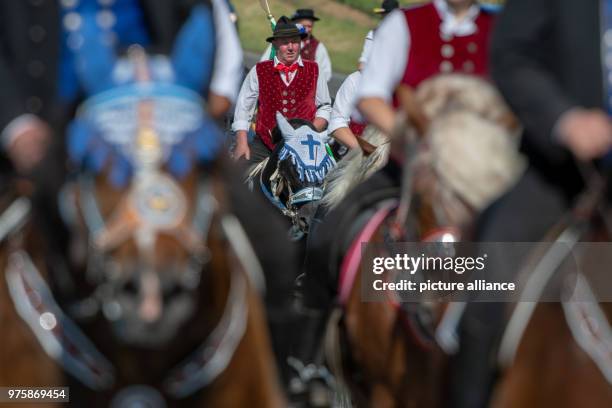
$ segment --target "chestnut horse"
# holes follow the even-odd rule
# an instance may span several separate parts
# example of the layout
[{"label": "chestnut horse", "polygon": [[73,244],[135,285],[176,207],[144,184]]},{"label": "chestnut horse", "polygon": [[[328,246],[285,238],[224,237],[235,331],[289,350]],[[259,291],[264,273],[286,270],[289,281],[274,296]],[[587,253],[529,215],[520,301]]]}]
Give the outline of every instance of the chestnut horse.
[{"label": "chestnut horse", "polygon": [[[330,320],[326,342],[327,357],[333,371],[346,382],[358,406],[393,407],[445,407],[448,354],[457,350],[455,331],[463,309],[463,303],[428,302],[402,303],[395,298],[385,302],[363,302],[360,262],[362,243],[411,242],[455,242],[460,240],[477,213],[515,181],[523,166],[513,136],[517,129],[513,116],[492,87],[480,79],[449,75],[437,77],[423,83],[414,94],[409,90],[400,91],[400,98],[413,125],[407,132],[409,141],[404,149],[391,146],[390,152],[404,152],[404,169],[400,169],[396,160],[390,160],[386,167],[348,195],[347,200],[357,202],[349,212],[353,225],[350,229],[343,229],[342,222],[337,223],[337,229],[351,236],[336,237],[337,251],[331,254],[329,265],[339,271],[339,306]],[[479,167],[464,153],[478,151],[492,160]],[[401,190],[388,174],[402,174]],[[403,139],[396,135],[394,144]],[[415,141],[416,132],[422,141]]]},{"label": "chestnut horse", "polygon": [[[194,163],[190,170],[177,177],[165,155],[177,140],[189,141],[182,127],[210,122],[183,116],[173,127],[174,142],[164,139],[156,115],[170,113],[165,109],[180,107],[175,113],[201,115],[201,101],[191,94],[166,83],[157,95],[155,83],[141,78],[145,86],[113,90],[83,107],[80,117],[87,123],[74,129],[76,136],[91,136],[88,149],[82,150],[81,163],[92,163],[92,156],[106,148],[107,154],[100,168],[81,168],[75,180],[62,191],[62,209],[70,231],[70,256],[58,264],[46,255],[46,239],[32,221],[16,228],[4,242],[0,259],[0,323],[4,337],[0,351],[0,385],[27,387],[70,386],[70,402],[76,406],[107,407],[233,406],[278,407],[286,405],[278,382],[260,295],[263,280],[261,270],[238,219],[232,214],[226,189],[240,185],[230,179],[222,161],[210,158],[204,163]],[[122,140],[107,138],[109,112],[134,112],[133,133],[125,133]],[[194,144],[216,140],[209,125],[189,130]],[[147,69],[138,55],[135,60],[135,71]],[[131,120],[124,115],[117,126],[124,126]],[[194,145],[188,143],[190,157],[196,156]],[[120,165],[128,161],[131,171]]]},{"label": "chestnut horse", "polygon": [[[513,310],[500,347],[501,376],[492,398],[491,406],[498,408],[555,406],[553,407],[608,407],[612,405],[612,305],[607,291],[610,287],[608,249],[603,257],[600,246],[588,244],[581,255],[579,263],[580,270],[589,272],[577,277],[572,286],[574,292],[560,295],[563,302],[549,303],[534,303],[535,299],[517,304]],[[609,224],[610,210],[607,197],[597,186],[584,193],[576,208],[547,235],[546,242],[562,242],[570,248],[575,248],[578,242],[609,242],[612,237],[612,231]],[[523,270],[529,272],[526,289],[548,284],[547,278],[541,278],[548,273],[554,273],[553,269],[541,267],[547,254],[549,244],[545,243],[536,249]],[[602,287],[605,291],[602,303],[596,295]],[[599,283],[592,283],[592,277]]]}]

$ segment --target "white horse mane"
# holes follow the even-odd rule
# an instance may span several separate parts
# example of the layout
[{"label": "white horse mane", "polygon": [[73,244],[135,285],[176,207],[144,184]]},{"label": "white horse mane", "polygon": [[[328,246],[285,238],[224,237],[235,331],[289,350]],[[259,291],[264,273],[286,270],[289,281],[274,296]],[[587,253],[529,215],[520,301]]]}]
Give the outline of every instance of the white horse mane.
[{"label": "white horse mane", "polygon": [[368,156],[365,156],[361,149],[352,149],[343,159],[339,161],[337,166],[327,174],[326,182],[327,180],[326,192],[321,201],[321,205],[330,208],[336,207],[354,187],[371,176],[375,172],[382,168],[387,162],[390,148],[389,139],[382,133],[372,126],[368,126],[362,136],[364,140],[377,147],[375,151]]}]

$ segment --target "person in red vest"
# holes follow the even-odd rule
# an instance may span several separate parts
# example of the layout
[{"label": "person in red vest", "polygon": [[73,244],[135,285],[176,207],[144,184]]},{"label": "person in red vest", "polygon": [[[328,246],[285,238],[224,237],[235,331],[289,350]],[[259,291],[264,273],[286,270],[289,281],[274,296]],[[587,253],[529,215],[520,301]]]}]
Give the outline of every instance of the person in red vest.
[{"label": "person in red vest", "polygon": [[[326,82],[330,82],[332,75],[332,66],[330,57],[326,47],[312,34],[315,22],[320,20],[314,13],[313,9],[298,9],[291,18],[291,21],[304,29],[306,35],[301,44],[301,50],[300,55],[304,60],[316,62],[319,66],[320,73],[324,78]],[[264,61],[270,59],[271,51],[270,45],[262,55],[260,61]]]},{"label": "person in red vest", "polygon": [[318,40],[312,33],[315,22],[320,20],[315,15],[313,9],[298,9],[291,18],[292,21],[297,24],[303,26],[308,36],[303,40],[302,45],[301,55],[303,59],[317,62],[321,73],[327,82],[331,79],[332,73],[332,64],[327,50],[323,43]]},{"label": "person in red vest", "polygon": [[[488,51],[494,16],[481,8],[476,0],[434,0],[426,4],[408,9],[397,9],[388,14],[376,31],[367,63],[362,73],[359,86],[355,94],[357,106],[369,124],[376,126],[387,135],[391,135],[396,121],[395,89],[402,83],[416,88],[422,81],[441,73],[457,72],[485,77],[489,76]],[[343,231],[340,227],[346,216],[359,207],[371,205],[369,192],[397,188],[402,172],[401,166],[394,160],[389,160],[387,166],[350,192],[341,204],[327,214],[324,222],[312,224],[309,234],[309,245],[303,281],[303,305],[311,319],[303,324],[304,330],[311,333],[309,338],[304,340],[303,352],[299,359],[306,365],[314,362],[329,313],[332,309],[337,291],[337,277],[329,273],[329,261],[337,256],[334,243],[341,239]],[[462,397],[453,395],[455,401]]]},{"label": "person in red vest", "polygon": [[[298,118],[311,121],[319,131],[326,129],[331,113],[331,101],[326,81],[320,73],[317,63],[302,59],[300,55],[301,40],[307,35],[301,32],[298,27],[283,15],[278,21],[272,37],[265,39],[275,47],[276,55],[274,59],[260,62],[252,68],[245,79],[239,94],[232,128],[236,133],[236,145],[233,154],[235,160],[245,157],[250,163],[256,163],[268,157],[274,147],[272,140],[271,133],[276,124],[275,113],[280,111],[287,119]],[[247,140],[247,132],[257,104],[259,108],[256,123],[256,135],[250,147]]]},{"label": "person in red vest", "polygon": [[487,77],[489,72],[488,59],[488,51],[494,16],[481,8],[476,0],[435,0],[424,5],[413,8],[396,10],[389,14],[377,30],[370,59],[377,62],[369,65],[365,68],[358,95],[358,107],[369,122],[375,125],[387,134],[391,133],[395,119],[395,107],[393,101],[394,90],[401,84],[417,87],[420,82],[437,74],[454,72],[470,74]]},{"label": "person in red vest", "polygon": [[[415,88],[424,80],[441,73],[462,73],[488,77],[490,72],[489,61],[489,51],[495,17],[488,11],[484,10],[476,0],[435,0],[415,8],[397,10],[389,14],[377,30],[372,48],[371,61],[377,61],[366,66],[358,93],[358,107],[367,120],[390,136],[396,120],[397,105],[394,95],[395,89],[402,84]],[[486,406],[491,384],[492,374],[490,363],[496,329],[487,318],[498,308],[492,303],[468,302],[458,329],[460,345],[459,351],[451,360],[449,371],[448,405],[457,408],[478,408]],[[397,185],[401,168],[391,159],[386,167],[377,176],[379,181]],[[367,180],[361,188],[375,188],[374,180]],[[511,37],[516,34],[512,31],[507,31]]]}]

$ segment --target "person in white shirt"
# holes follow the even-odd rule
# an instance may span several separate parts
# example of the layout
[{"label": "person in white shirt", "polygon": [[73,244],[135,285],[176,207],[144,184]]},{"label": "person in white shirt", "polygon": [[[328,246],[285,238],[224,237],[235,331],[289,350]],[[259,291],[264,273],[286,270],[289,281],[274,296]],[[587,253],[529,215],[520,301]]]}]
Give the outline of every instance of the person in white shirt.
[{"label": "person in white shirt", "polygon": [[[359,70],[363,70],[367,57],[371,53],[371,49],[374,39],[375,30],[370,30],[367,34],[364,42],[361,55],[359,59]],[[373,9],[373,12],[381,17],[381,19],[388,15],[392,10],[399,8],[399,4],[397,0],[383,0],[381,7]]]},{"label": "person in white shirt", "polygon": [[[326,81],[320,73],[318,65],[314,62],[302,59],[300,55],[301,40],[305,37],[305,33],[300,32],[299,28],[287,18],[283,16],[279,20],[275,28],[273,36],[266,39],[275,47],[276,55],[274,59],[260,62],[251,69],[244,81],[238,97],[232,129],[236,134],[236,144],[233,154],[235,160],[245,157],[250,162],[258,162],[268,157],[274,146],[271,136],[272,129],[276,126],[275,112],[281,112],[287,119],[299,118],[311,121],[319,131],[326,129],[331,113],[331,101]],[[256,134],[251,146],[248,144],[247,133],[257,105]]]},{"label": "person in white shirt", "polygon": [[350,149],[354,148],[358,146],[356,135],[354,129],[354,124],[361,124],[365,121],[355,108],[355,98],[361,77],[361,71],[356,71],[349,75],[342,84],[338,91],[334,102],[329,129],[330,134],[345,146]]},{"label": "person in white shirt", "polygon": [[[374,39],[374,30],[370,30],[365,38],[361,54],[359,59],[358,70],[347,77],[339,89],[336,96],[332,113],[329,129],[330,134],[348,148],[354,148],[358,146],[356,137],[361,135],[366,126],[366,120],[356,108],[357,96],[357,92],[363,71],[372,51],[372,46]],[[373,12],[379,15],[383,18],[399,6],[397,0],[384,0],[379,8],[374,8]]]},{"label": "person in white shirt", "polygon": [[[314,37],[312,31],[314,27],[314,22],[321,20],[314,15],[313,9],[298,9],[295,14],[291,17],[291,21],[303,27],[307,35],[303,40],[301,46],[301,56],[303,60],[314,61],[319,65],[319,70],[326,82],[330,82],[332,75],[332,66],[328,51],[324,44]],[[270,59],[271,53],[271,44],[263,53],[260,61],[264,61]]]},{"label": "person in white shirt", "polygon": [[358,92],[358,107],[368,121],[387,134],[391,133],[395,119],[395,108],[392,101],[395,90],[401,83],[415,88],[421,81],[440,73],[458,72],[486,77],[488,73],[488,49],[493,20],[493,16],[480,8],[479,4],[474,0],[434,0],[424,5],[409,9],[396,10],[390,13],[377,30],[372,47],[371,60],[378,63],[368,65],[364,70],[360,88]]},{"label": "person in white shirt", "polygon": [[350,149],[354,148],[358,146],[357,137],[361,135],[366,126],[366,121],[356,108],[356,100],[357,92],[362,75],[361,71],[368,59],[371,48],[366,48],[364,44],[364,52],[360,58],[360,70],[352,73],[346,78],[338,90],[333,106],[330,123],[328,129],[331,135],[345,146]]},{"label": "person in white shirt", "polygon": [[[366,54],[368,62],[362,72],[355,96],[359,109],[369,124],[373,124],[387,134],[391,134],[396,119],[393,98],[396,87],[403,82],[415,87],[422,81],[441,72],[461,71],[479,74],[487,72],[486,58],[491,19],[473,0],[436,0],[432,3],[406,10],[394,10],[386,17],[375,33],[370,56]],[[329,263],[338,258],[335,242],[341,242],[346,231],[341,230],[342,225],[351,225],[345,217],[356,209],[372,206],[373,192],[393,190],[399,186],[402,170],[395,160],[389,160],[388,164],[350,192],[346,198],[326,215],[325,222],[311,224],[308,255],[304,263],[305,276],[303,280],[303,305],[312,317],[312,325],[315,339],[322,339],[326,322],[335,300],[337,277],[329,275]],[[343,95],[349,94],[359,76],[358,72],[350,76],[343,85],[344,89],[337,98],[342,100],[336,104],[330,127],[336,133],[347,124],[346,112],[350,111]],[[306,365],[313,361],[315,353],[305,354],[302,360]],[[318,319],[318,326],[314,321]]]}]

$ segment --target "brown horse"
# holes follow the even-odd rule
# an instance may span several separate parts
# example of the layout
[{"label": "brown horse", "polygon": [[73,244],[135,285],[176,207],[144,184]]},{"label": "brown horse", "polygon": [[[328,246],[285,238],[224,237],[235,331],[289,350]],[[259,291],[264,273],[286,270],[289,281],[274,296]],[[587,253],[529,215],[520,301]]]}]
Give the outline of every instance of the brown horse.
[{"label": "brown horse", "polygon": [[[346,256],[339,260],[340,280],[339,302],[341,306],[330,321],[326,349],[332,369],[345,380],[358,406],[389,407],[443,407],[445,403],[447,353],[455,351],[452,336],[461,314],[462,305],[437,302],[402,303],[394,299],[384,302],[364,302],[362,296],[361,243],[383,243],[392,241],[427,242],[458,241],[477,213],[516,179],[522,167],[521,161],[517,158],[511,134],[516,131],[516,124],[507,108],[490,85],[478,79],[460,76],[442,76],[424,83],[415,93],[403,91],[399,94],[414,126],[408,132],[421,131],[423,142],[410,142],[407,149],[391,147],[391,151],[406,152],[401,191],[380,180],[385,171],[372,176],[375,185],[386,187],[378,191],[356,188],[349,198],[358,195],[371,195],[364,212],[351,218],[361,225],[345,249]],[[463,156],[461,152],[473,151],[481,148],[490,149],[483,157],[497,156],[505,165],[501,168],[472,166],[468,156],[459,164],[451,159]],[[466,175],[473,178],[474,185],[486,184],[485,190],[475,191],[462,178]],[[397,166],[393,161],[386,166]]]},{"label": "brown horse", "polygon": [[153,119],[155,97],[138,98],[136,135],[132,135],[134,170],[127,186],[119,187],[111,179],[112,162],[101,172],[82,172],[76,181],[64,189],[62,201],[71,236],[69,258],[59,263],[47,253],[47,239],[32,221],[16,229],[4,243],[0,260],[0,321],[3,337],[0,353],[0,385],[26,387],[70,386],[70,402],[75,406],[109,407],[146,406],[281,407],[285,403],[278,382],[259,291],[263,280],[260,269],[239,221],[232,214],[226,189],[241,184],[228,177],[230,172],[220,160],[197,166],[182,178],[171,175],[162,159],[162,142]]},{"label": "brown horse", "polygon": [[[134,311],[125,320],[141,329],[142,333],[125,331],[119,327],[123,319],[108,320],[102,309],[90,316],[74,318],[78,331],[89,339],[83,344],[78,343],[79,337],[72,337],[68,307],[78,305],[82,310],[91,299],[92,284],[79,276],[72,276],[78,286],[77,295],[88,297],[73,303],[56,295],[55,301],[59,307],[66,306],[65,315],[54,314],[57,326],[48,329],[54,335],[37,337],[31,329],[40,322],[32,320],[39,312],[41,318],[54,310],[53,303],[43,304],[38,310],[27,310],[36,303],[27,302],[19,310],[19,289],[30,289],[44,298],[45,290],[37,287],[36,276],[27,267],[31,258],[42,278],[52,287],[59,285],[49,280],[51,272],[45,263],[45,246],[34,225],[28,224],[5,245],[0,266],[4,272],[0,285],[2,303],[0,320],[4,332],[0,360],[0,383],[4,386],[70,386],[70,399],[75,406],[92,405],[106,407],[131,385],[146,385],[159,391],[169,406],[283,406],[281,392],[278,384],[260,297],[249,279],[242,262],[234,218],[228,213],[222,178],[217,171],[210,178],[210,198],[217,202],[205,243],[209,259],[202,265],[201,276],[192,290],[174,287],[176,297],[180,298],[183,291],[193,298],[192,311],[185,317],[167,312],[181,300],[173,300],[170,291],[164,288],[144,294],[145,288],[134,281],[139,271],[128,268],[141,255],[131,238],[108,253],[108,266],[114,261],[126,278],[126,292],[134,291]],[[187,262],[193,258],[171,234],[160,235],[152,260],[156,272],[167,282],[189,272]],[[81,378],[76,371],[67,376],[62,362],[71,358],[86,360],[99,352],[103,357],[98,362],[102,368],[109,367],[108,376],[113,381],[85,372]],[[94,194],[99,198],[100,211],[105,220],[127,193],[112,189],[101,176],[96,182]],[[197,176],[193,174],[180,184],[186,195],[196,200]],[[59,353],[46,350],[44,344],[52,341],[67,332]],[[164,326],[164,320],[169,317],[182,320],[176,329]],[[132,221],[127,214],[117,217],[116,222],[127,223]],[[100,308],[115,304],[113,300],[100,300]],[[117,293],[117,299],[124,298],[126,308],[130,294]],[[197,372],[188,371],[186,364],[196,365]],[[197,379],[200,375],[207,379],[199,385]],[[77,351],[71,350],[71,342],[76,342]],[[92,382],[81,383],[81,379],[90,377]],[[158,333],[164,330],[172,331],[167,335]]]},{"label": "brown horse", "polygon": [[[597,271],[575,281],[573,287],[576,298],[567,298],[564,302],[546,303],[520,303],[515,306],[504,335],[500,350],[500,362],[504,369],[490,405],[497,408],[524,407],[608,407],[612,405],[612,340],[610,329],[612,318],[612,303],[600,303],[594,294],[599,287],[610,288],[610,279],[607,270],[609,263],[608,259],[595,244],[591,253],[588,246],[579,261],[583,271]],[[610,241],[611,232],[605,220],[610,218],[610,208],[597,198],[596,190],[584,194],[579,205],[547,235],[546,241],[580,241],[585,242]],[[523,271],[528,271],[531,279],[527,281],[527,288],[550,283],[541,278],[548,270],[536,267],[547,254],[547,244],[542,244],[529,259]],[[589,275],[600,278],[598,284],[590,283]]]}]

